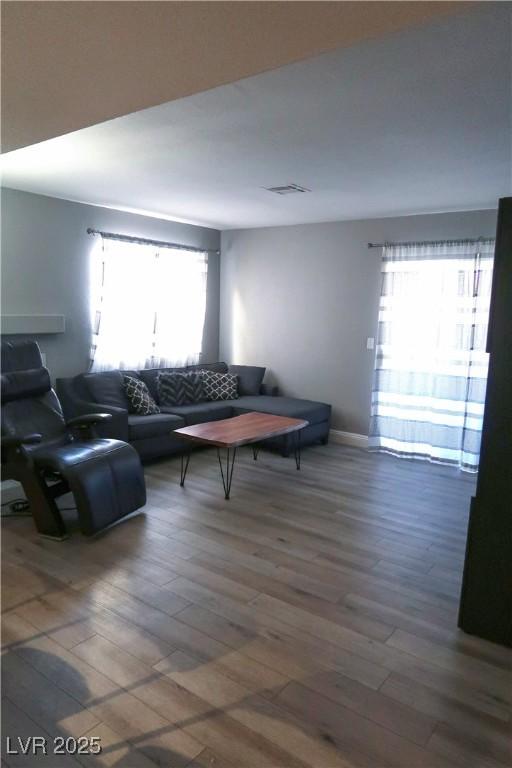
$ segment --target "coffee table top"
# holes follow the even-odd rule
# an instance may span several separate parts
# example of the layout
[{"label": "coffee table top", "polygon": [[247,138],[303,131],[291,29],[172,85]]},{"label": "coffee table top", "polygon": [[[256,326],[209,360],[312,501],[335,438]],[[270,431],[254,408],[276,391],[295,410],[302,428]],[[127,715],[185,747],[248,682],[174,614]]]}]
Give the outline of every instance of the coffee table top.
[{"label": "coffee table top", "polygon": [[284,417],[271,414],[254,412],[249,413],[221,420],[193,425],[174,430],[174,434],[180,437],[194,441],[205,443],[221,447],[235,447],[282,435],[299,430],[308,425],[307,420]]}]

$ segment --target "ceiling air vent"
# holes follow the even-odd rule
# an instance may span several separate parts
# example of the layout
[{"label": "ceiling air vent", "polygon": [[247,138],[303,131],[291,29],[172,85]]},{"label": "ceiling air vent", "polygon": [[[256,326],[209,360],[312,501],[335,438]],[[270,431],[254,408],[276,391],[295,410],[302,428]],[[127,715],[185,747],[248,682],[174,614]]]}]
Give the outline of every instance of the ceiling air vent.
[{"label": "ceiling air vent", "polygon": [[290,184],[288,185],[280,186],[276,186],[265,188],[268,191],[281,195],[309,192],[312,191],[308,189],[296,184]]}]

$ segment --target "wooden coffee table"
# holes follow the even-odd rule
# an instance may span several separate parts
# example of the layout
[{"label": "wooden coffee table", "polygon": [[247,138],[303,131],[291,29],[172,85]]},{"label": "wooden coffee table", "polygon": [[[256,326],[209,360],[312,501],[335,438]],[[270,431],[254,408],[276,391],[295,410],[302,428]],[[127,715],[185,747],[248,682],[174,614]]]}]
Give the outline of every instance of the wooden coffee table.
[{"label": "wooden coffee table", "polygon": [[[296,468],[300,471],[300,432],[309,422],[305,420],[278,416],[270,414],[254,412],[249,413],[226,419],[198,424],[174,430],[174,434],[188,441],[210,445],[216,448],[226,500],[230,498],[230,494],[236,451],[238,447],[249,444],[253,444],[253,459],[257,460],[260,443],[267,439],[291,433],[296,434],[294,449]],[[190,451],[181,456],[181,471],[180,486],[184,485],[190,458]],[[221,449],[226,449],[226,470],[224,470],[221,454]]]}]

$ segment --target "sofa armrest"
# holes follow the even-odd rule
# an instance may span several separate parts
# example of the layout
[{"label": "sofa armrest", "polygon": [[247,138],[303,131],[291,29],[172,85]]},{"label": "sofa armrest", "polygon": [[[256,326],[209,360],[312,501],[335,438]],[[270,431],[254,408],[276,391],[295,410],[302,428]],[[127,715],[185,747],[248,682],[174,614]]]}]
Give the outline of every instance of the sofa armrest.
[{"label": "sofa armrest", "polygon": [[112,418],[112,414],[108,413],[90,413],[75,417],[67,421],[67,426],[74,428],[88,427],[103,422],[110,421]]},{"label": "sofa armrest", "polygon": [[96,432],[100,437],[117,439],[128,442],[128,411],[121,407],[92,402],[80,385],[79,376],[72,378],[57,378],[56,383],[56,389],[66,420],[98,413],[110,414],[112,418],[108,422],[96,425]]},{"label": "sofa armrest", "polygon": [[263,383],[260,387],[260,394],[268,396],[279,396],[279,387],[276,385],[269,385]]},{"label": "sofa armrest", "polygon": [[66,426],[72,430],[76,430],[82,439],[91,439],[97,436],[97,432],[96,427],[101,424],[112,420],[112,414],[108,413],[90,413],[74,417],[66,422]]}]

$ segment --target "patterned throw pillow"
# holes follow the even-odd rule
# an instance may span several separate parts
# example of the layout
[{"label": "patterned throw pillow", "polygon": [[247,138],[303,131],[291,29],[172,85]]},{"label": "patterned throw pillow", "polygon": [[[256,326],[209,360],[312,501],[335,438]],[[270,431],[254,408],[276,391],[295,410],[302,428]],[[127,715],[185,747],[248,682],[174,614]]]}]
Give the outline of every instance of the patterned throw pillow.
[{"label": "patterned throw pillow", "polygon": [[203,379],[206,400],[213,401],[238,399],[238,376],[227,373],[223,374],[206,370],[201,372]]},{"label": "patterned throw pillow", "polygon": [[205,399],[204,379],[199,373],[183,373],[175,372],[173,373],[160,373],[157,377],[157,386],[158,398],[161,405],[170,406],[177,406],[199,402]]},{"label": "patterned throw pillow", "polygon": [[139,379],[125,375],[123,377],[124,389],[129,405],[129,413],[140,415],[149,415],[161,413],[159,408],[150,394],[148,389],[145,383]]}]

